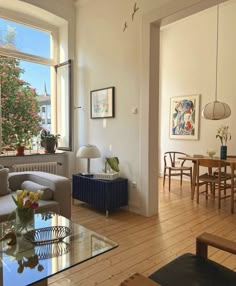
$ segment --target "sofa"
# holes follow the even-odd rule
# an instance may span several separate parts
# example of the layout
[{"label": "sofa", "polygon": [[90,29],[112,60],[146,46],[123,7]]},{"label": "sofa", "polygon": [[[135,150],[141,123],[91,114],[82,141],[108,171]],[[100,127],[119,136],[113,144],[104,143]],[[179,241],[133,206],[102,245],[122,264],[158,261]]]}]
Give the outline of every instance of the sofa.
[{"label": "sofa", "polygon": [[24,189],[30,191],[36,191],[40,189],[44,191],[44,195],[39,202],[39,206],[36,210],[36,213],[40,213],[50,211],[60,214],[64,216],[69,219],[71,218],[71,183],[69,179],[65,177],[43,172],[34,171],[20,172],[16,172],[8,173],[9,170],[5,168],[0,168],[0,222],[8,220],[10,215],[15,212],[14,211],[16,207],[11,195],[15,195],[16,190],[20,190]]}]

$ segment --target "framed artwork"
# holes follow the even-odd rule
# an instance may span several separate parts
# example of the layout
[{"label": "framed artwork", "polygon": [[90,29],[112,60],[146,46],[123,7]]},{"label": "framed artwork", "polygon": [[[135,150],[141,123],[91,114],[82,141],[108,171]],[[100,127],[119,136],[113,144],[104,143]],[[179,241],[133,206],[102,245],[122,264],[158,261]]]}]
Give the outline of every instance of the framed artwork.
[{"label": "framed artwork", "polygon": [[170,101],[170,139],[199,140],[199,117],[200,99],[200,95],[185,95],[187,96],[172,97]]},{"label": "framed artwork", "polygon": [[115,87],[107,87],[109,88],[105,88],[91,91],[90,94],[91,115],[92,120],[93,119],[106,118],[110,118],[114,117],[114,105]]}]

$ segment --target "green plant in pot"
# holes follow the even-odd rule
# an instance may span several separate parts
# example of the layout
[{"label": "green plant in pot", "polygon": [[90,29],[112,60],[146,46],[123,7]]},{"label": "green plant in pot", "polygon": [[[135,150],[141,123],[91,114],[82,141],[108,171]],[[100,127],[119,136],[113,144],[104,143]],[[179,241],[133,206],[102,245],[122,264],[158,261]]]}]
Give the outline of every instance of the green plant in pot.
[{"label": "green plant in pot", "polygon": [[56,135],[49,133],[51,132],[45,129],[42,129],[40,133],[41,142],[41,146],[45,148],[45,153],[55,153],[56,149],[58,145],[58,139],[60,138],[60,134],[54,134]]}]

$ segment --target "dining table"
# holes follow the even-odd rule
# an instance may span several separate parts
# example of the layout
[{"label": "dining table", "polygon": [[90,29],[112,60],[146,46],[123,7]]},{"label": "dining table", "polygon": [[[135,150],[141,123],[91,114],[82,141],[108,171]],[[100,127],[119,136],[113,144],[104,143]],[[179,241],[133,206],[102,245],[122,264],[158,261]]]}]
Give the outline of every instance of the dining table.
[{"label": "dining table", "polygon": [[196,184],[197,174],[197,163],[199,159],[213,159],[220,160],[225,163],[229,166],[232,164],[236,163],[236,156],[228,156],[227,159],[221,159],[218,157],[213,157],[201,155],[195,155],[189,156],[191,155],[188,155],[184,156],[178,157],[179,160],[191,161],[193,164],[192,180],[191,193],[191,198],[193,201],[194,197]]}]

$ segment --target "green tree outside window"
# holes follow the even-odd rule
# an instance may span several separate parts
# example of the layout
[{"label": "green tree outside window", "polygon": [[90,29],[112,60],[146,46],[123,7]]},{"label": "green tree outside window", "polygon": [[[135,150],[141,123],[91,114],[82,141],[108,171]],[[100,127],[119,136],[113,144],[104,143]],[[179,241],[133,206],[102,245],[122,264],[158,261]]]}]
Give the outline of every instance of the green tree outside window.
[{"label": "green tree outside window", "polygon": [[[31,85],[20,78],[24,71],[24,70],[20,68],[20,61],[16,59],[2,56],[0,56],[0,72],[1,94],[2,129],[2,147],[13,147],[18,144],[27,146],[32,136],[36,136],[41,128],[40,124],[42,119],[38,114],[40,110],[40,107],[35,89],[31,87]],[[11,27],[7,33],[4,39],[0,39],[0,47],[6,47],[10,44],[12,49],[14,45],[14,35]]]}]

